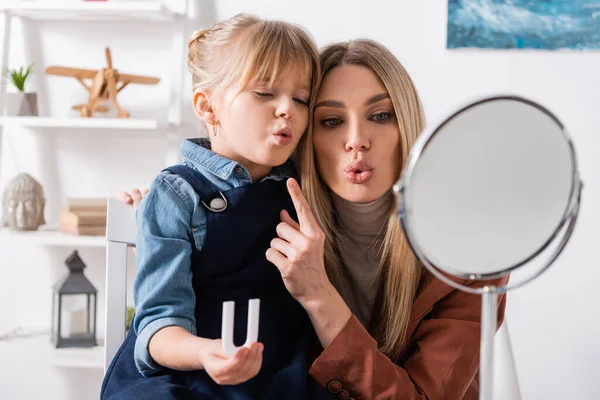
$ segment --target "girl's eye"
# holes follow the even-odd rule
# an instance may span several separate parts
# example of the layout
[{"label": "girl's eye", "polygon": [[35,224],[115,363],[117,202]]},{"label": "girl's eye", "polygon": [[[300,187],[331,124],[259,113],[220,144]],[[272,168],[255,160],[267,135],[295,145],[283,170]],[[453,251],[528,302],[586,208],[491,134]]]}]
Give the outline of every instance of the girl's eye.
[{"label": "girl's eye", "polygon": [[320,121],[320,125],[326,127],[331,128],[336,127],[342,124],[344,122],[339,118],[325,118],[327,119],[323,119]]},{"label": "girl's eye", "polygon": [[381,113],[375,114],[370,118],[374,121],[380,123],[384,123],[391,119],[392,118],[392,114],[387,112],[383,112]]},{"label": "girl's eye", "polygon": [[294,98],[293,100],[297,103],[302,105],[304,106],[308,106],[308,101],[304,100],[300,98]]},{"label": "girl's eye", "polygon": [[264,92],[254,91],[254,93],[257,97],[264,98],[268,98],[273,96],[272,93]]}]

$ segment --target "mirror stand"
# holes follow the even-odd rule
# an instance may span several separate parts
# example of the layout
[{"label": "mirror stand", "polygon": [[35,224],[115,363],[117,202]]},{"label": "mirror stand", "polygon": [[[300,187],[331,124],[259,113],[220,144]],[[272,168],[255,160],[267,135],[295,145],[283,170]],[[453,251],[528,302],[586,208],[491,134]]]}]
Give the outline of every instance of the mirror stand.
[{"label": "mirror stand", "polygon": [[479,373],[480,385],[480,400],[492,400],[493,390],[493,385],[494,345],[494,339],[497,327],[497,319],[498,291],[496,287],[492,286],[487,286],[483,288],[482,301],[481,328],[480,359],[480,369]]},{"label": "mirror stand", "polygon": [[[574,229],[578,216],[580,203],[582,184],[578,178],[576,181],[576,191],[577,195],[570,207],[570,211],[566,220],[566,227],[563,232],[558,244],[544,265],[530,277],[517,283],[518,284],[500,288],[491,285],[482,287],[481,328],[480,359],[479,381],[480,379],[479,400],[493,400],[494,352],[494,339],[498,328],[497,323],[498,296],[507,291],[523,285],[537,277],[551,265],[561,253],[568,242]],[[560,228],[556,232],[560,232]]]}]

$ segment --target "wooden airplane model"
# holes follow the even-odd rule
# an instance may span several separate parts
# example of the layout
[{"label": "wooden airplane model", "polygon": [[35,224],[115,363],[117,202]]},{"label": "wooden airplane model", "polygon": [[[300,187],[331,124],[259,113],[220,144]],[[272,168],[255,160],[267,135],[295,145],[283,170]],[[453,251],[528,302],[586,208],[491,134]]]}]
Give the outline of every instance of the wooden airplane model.
[{"label": "wooden airplane model", "polygon": [[[89,94],[88,102],[85,104],[74,105],[72,108],[80,111],[80,117],[91,117],[94,112],[109,112],[108,108],[100,103],[101,100],[108,99],[113,103],[117,110],[119,118],[125,118],[129,117],[129,113],[120,107],[116,98],[118,93],[130,83],[153,85],[157,84],[160,80],[159,78],[134,75],[122,74],[112,67],[112,59],[110,49],[106,47],[107,68],[103,68],[99,70],[91,70],[58,66],[50,66],[45,69],[45,73],[51,75],[74,77],[85,87]],[[88,86],[83,79],[92,79],[91,86]],[[116,85],[120,82],[120,86]]]}]

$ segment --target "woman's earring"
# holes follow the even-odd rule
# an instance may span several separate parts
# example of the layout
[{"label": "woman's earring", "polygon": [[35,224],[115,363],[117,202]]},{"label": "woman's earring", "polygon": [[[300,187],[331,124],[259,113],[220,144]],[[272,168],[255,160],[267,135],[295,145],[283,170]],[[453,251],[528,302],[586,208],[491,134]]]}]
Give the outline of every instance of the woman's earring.
[{"label": "woman's earring", "polygon": [[213,138],[214,137],[216,137],[217,133],[217,127],[216,125],[212,127]]}]

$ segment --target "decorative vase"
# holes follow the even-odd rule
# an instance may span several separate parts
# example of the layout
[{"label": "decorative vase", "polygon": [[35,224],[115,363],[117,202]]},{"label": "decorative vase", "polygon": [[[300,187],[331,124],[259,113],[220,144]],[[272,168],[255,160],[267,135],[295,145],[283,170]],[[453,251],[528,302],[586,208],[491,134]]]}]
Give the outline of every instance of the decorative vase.
[{"label": "decorative vase", "polygon": [[17,93],[9,93],[7,99],[7,116],[38,116],[37,93],[15,92]]}]

